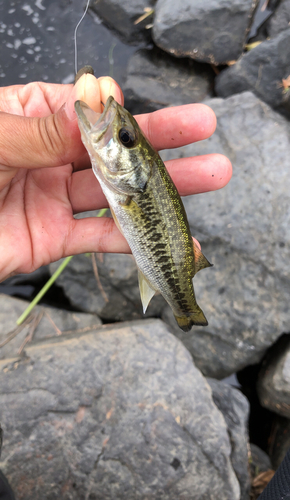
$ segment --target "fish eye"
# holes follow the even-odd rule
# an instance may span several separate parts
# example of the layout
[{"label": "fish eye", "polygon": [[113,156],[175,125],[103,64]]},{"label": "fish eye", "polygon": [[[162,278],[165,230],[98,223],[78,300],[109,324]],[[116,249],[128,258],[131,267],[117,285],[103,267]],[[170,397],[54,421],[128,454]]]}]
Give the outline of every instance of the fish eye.
[{"label": "fish eye", "polygon": [[130,148],[134,146],[136,141],[136,135],[132,133],[132,131],[128,129],[124,128],[121,128],[119,132],[119,137],[120,141],[125,147]]}]

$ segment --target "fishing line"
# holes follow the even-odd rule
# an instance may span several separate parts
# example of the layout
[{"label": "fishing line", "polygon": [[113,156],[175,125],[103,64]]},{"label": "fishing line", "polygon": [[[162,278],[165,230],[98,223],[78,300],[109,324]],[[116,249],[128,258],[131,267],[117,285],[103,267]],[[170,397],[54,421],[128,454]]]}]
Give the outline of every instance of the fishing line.
[{"label": "fishing line", "polygon": [[81,18],[75,28],[74,35],[74,42],[75,60],[75,74],[77,74],[77,65],[78,67],[77,60],[77,31],[80,25],[87,13],[90,2],[90,0],[87,0],[87,2],[85,10]]}]

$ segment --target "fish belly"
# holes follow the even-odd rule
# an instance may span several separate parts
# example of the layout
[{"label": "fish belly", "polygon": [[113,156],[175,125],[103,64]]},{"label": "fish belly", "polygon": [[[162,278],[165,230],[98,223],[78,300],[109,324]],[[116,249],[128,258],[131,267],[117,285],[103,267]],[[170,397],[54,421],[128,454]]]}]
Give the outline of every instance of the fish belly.
[{"label": "fish belly", "polygon": [[119,226],[129,245],[138,267],[152,289],[160,292],[171,308],[178,324],[185,331],[189,331],[193,325],[206,325],[207,321],[196,301],[192,281],[194,273],[194,253],[192,240],[182,202],[179,197],[173,201],[172,194],[162,184],[162,178],[156,183],[156,178],[149,182],[145,192],[136,195],[129,199],[123,195],[117,195],[104,187],[105,193]]}]

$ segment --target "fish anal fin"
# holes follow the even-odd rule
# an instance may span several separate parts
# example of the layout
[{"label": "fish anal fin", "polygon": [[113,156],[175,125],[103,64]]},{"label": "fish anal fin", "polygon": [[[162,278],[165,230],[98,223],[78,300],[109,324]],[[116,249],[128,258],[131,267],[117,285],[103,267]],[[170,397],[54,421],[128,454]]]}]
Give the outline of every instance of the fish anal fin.
[{"label": "fish anal fin", "polygon": [[195,260],[195,274],[202,269],[206,268],[207,267],[211,267],[214,265],[210,263],[202,253],[201,251],[195,242],[193,241],[194,250]]},{"label": "fish anal fin", "polygon": [[138,277],[139,285],[141,300],[143,308],[144,315],[150,302],[152,298],[155,294],[156,292],[149,283],[147,279],[144,276],[142,272],[138,269]]},{"label": "fish anal fin", "polygon": [[200,326],[207,326],[208,324],[207,320],[204,315],[203,311],[201,310],[199,306],[197,306],[197,308],[195,312],[189,313],[181,316],[175,315],[174,315],[178,325],[184,332],[186,332],[190,331],[193,325]]}]

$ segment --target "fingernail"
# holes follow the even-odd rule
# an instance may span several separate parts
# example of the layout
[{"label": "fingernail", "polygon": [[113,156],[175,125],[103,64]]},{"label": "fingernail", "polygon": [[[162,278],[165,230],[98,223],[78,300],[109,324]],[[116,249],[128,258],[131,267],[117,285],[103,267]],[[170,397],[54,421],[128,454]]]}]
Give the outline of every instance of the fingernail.
[{"label": "fingernail", "polygon": [[65,112],[67,117],[70,121],[73,121],[78,118],[77,117],[74,107],[74,102],[70,101],[69,103],[67,102],[65,103],[63,107],[64,111]]},{"label": "fingernail", "polygon": [[78,94],[79,96],[79,91],[81,88],[81,78],[80,78],[77,83],[73,86],[70,94],[64,106],[64,109],[67,116],[70,121],[74,121],[77,117],[74,106],[75,102],[75,101],[79,99]]}]

